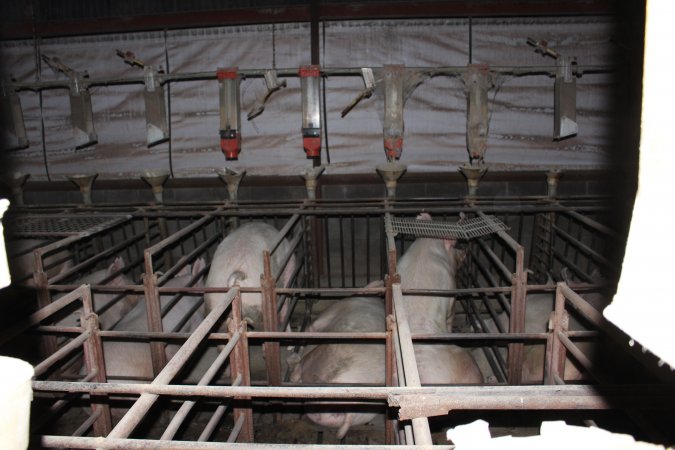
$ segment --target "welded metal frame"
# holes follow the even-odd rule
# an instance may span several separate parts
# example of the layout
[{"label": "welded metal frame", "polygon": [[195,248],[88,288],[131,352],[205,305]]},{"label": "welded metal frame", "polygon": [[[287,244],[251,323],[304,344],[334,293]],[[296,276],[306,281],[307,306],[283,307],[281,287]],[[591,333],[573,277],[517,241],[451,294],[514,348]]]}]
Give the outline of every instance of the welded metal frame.
[{"label": "welded metal frame", "polygon": [[[390,408],[399,408],[401,420],[414,419],[412,428],[405,427],[401,435],[410,442],[427,442],[426,417],[446,413],[450,409],[499,409],[532,408],[578,409],[580,404],[587,409],[605,409],[614,407],[602,394],[576,386],[568,386],[571,397],[561,398],[560,392],[545,386],[436,387],[432,389],[415,386],[416,365],[411,344],[420,340],[508,343],[510,351],[507,366],[510,382],[517,385],[519,378],[517,348],[525,342],[544,341],[548,335],[541,333],[524,333],[517,323],[518,299],[524,300],[527,291],[552,289],[550,285],[527,285],[524,247],[506,231],[493,238],[514,252],[515,269],[500,266],[499,248],[476,245],[492,258],[495,268],[509,276],[510,284],[491,286],[460,288],[451,291],[417,290],[402,290],[396,270],[397,248],[393,236],[386,236],[386,253],[387,271],[384,288],[328,287],[276,287],[279,274],[272,274],[268,254],[260,255],[266,263],[260,287],[236,290],[240,292],[261,292],[265,301],[266,324],[263,331],[248,331],[241,324],[239,314],[235,313],[227,332],[203,332],[199,339],[228,342],[233,370],[233,386],[171,386],[165,376],[156,378],[151,385],[114,385],[80,382],[37,381],[33,384],[36,391],[140,394],[145,399],[159,395],[234,398],[245,400],[235,410],[236,436],[231,437],[242,442],[253,442],[253,433],[250,400],[257,398],[296,398],[367,399],[387,402]],[[152,280],[146,284],[120,287],[93,286],[106,290],[145,293],[147,304],[154,294],[157,302],[160,294],[195,294],[209,292],[235,292],[224,288],[161,288],[160,277],[153,266],[153,258],[165,260],[160,250],[190,235],[203,223],[239,218],[289,217],[278,236],[279,243],[291,229],[300,230],[293,239],[293,248],[320,257],[321,249],[313,246],[309,224],[333,216],[411,215],[423,210],[442,216],[462,212],[473,214],[561,214],[573,217],[600,233],[615,237],[614,233],[586,214],[604,213],[605,207],[599,198],[584,197],[543,201],[540,196],[519,200],[475,198],[469,203],[462,199],[359,200],[295,202],[239,202],[235,205],[197,203],[158,207],[150,205],[138,206],[110,205],[101,209],[124,211],[132,217],[150,222],[163,218],[176,221],[176,230],[170,230],[164,240],[144,250],[145,271]],[[269,386],[251,386],[246,347],[250,338],[279,345],[279,341],[373,339],[386,341],[387,357],[386,386],[361,388],[293,386],[283,382],[274,361],[268,372]],[[436,335],[409,335],[400,304],[405,294],[470,296],[510,294],[511,324],[507,333],[448,333]],[[274,316],[279,310],[278,299],[285,296],[287,302],[292,296],[341,296],[360,295],[384,295],[389,319],[386,333],[312,333],[283,331]],[[194,335],[162,330],[161,326],[144,332],[99,331],[101,337],[149,338],[156,342],[193,339]],[[611,392],[625,403],[654,400],[649,388],[633,386]],[[50,445],[59,443],[96,447],[88,438],[45,437],[43,443]],[[165,280],[194,258],[198,252],[194,252],[166,267]],[[37,331],[73,334],[76,330],[41,325]],[[407,385],[399,387],[391,386],[394,366]],[[572,348],[558,335],[559,329],[552,334],[559,337],[555,350]],[[393,443],[394,429],[391,423],[386,424],[387,443]],[[109,440],[135,449],[136,440]],[[124,423],[132,423],[142,418],[144,412],[136,412]],[[268,345],[265,356],[275,359],[275,346]],[[55,286],[45,280],[48,289],[65,290],[68,286]],[[499,404],[480,393],[488,391],[499,400]],[[189,359],[191,346],[184,346],[182,356]],[[65,245],[60,241],[48,249],[55,250]],[[182,228],[177,224],[193,219],[192,223]],[[443,407],[434,409],[430,404],[440,402]],[[84,207],[83,212],[93,212],[95,207]],[[123,436],[126,432],[117,432],[110,437]],[[28,214],[39,208],[24,208]],[[238,296],[232,294],[235,310]],[[577,251],[584,251],[583,245],[576,245]],[[56,213],[57,207],[43,208]]]}]

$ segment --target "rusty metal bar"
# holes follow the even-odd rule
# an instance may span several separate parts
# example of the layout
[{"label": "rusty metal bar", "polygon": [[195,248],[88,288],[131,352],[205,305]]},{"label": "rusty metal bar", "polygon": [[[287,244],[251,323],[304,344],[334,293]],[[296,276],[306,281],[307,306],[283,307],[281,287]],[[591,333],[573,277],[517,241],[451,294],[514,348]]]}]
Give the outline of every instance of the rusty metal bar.
[{"label": "rusty metal bar", "polygon": [[[241,380],[242,387],[247,387],[251,385],[250,372],[248,340],[247,335],[247,325],[242,319],[242,308],[241,295],[237,292],[232,302],[232,309],[231,320],[228,324],[228,331],[233,334],[240,330],[242,333],[241,337],[231,354],[231,376]],[[235,398],[241,406],[232,408],[235,420],[239,420],[240,417],[245,417],[245,423],[241,437],[244,442],[253,442],[254,437],[253,422],[253,418],[251,406],[251,396],[239,396]]]},{"label": "rusty metal bar", "polygon": [[[234,297],[238,295],[238,291],[235,289],[228,293],[221,303],[216,304],[213,309],[185,343],[168,363],[151,384],[151,386],[164,385],[171,381],[180,370],[218,320],[231,304]],[[111,437],[125,437],[129,435],[140,422],[145,414],[159,397],[154,394],[143,394],[135,403],[115,427],[108,436]]]},{"label": "rusty metal bar", "polygon": [[[205,215],[198,220],[159,242],[146,249],[144,253],[152,256],[167,247],[177,242],[186,235],[190,235],[195,230],[214,219],[214,216],[209,215]],[[222,209],[221,208],[217,208],[215,212]]]},{"label": "rusty metal bar", "polygon": [[[274,253],[280,244],[281,244],[292,227],[297,223],[301,216],[299,213],[297,213],[291,216],[282,229],[278,232],[274,242],[271,246],[269,250],[270,254]],[[298,208],[302,210],[304,209],[304,205],[299,205]]]},{"label": "rusty metal bar", "polygon": [[[217,408],[197,440],[201,442],[207,441],[215,430],[218,424],[224,415],[229,405],[229,402],[219,405]],[[242,382],[242,377],[238,375],[232,384],[232,386],[240,386]]]},{"label": "rusty metal bar", "polygon": [[559,339],[563,331],[567,331],[569,326],[569,317],[565,309],[565,297],[561,288],[556,290],[554,311],[551,313],[552,333],[550,341],[550,353],[546,355],[546,362],[549,367],[548,376],[546,382],[549,384],[557,383],[557,377],[564,383],[564,373],[566,357],[566,349]]},{"label": "rusty metal bar", "polygon": [[198,255],[199,255],[209,246],[220,237],[216,233],[209,238],[199,245],[195,246],[196,248],[189,253],[183,256],[178,260],[174,266],[166,270],[163,275],[159,277],[158,281],[161,286],[163,284],[178,272],[185,266],[187,262],[193,259]]},{"label": "rusty metal bar", "polygon": [[571,243],[575,247],[583,252],[587,255],[593,260],[609,268],[613,267],[612,263],[604,257],[583,243],[566,232],[556,225],[552,225],[553,230],[555,230],[562,238]]},{"label": "rusty metal bar", "polygon": [[[93,267],[95,263],[104,259],[127,247],[133,243],[140,240],[145,236],[145,232],[139,232],[126,240],[118,244],[111,247],[100,253],[95,254],[84,261],[72,267],[65,271],[54,276],[49,279],[49,284],[56,284],[60,281],[73,275],[78,274],[85,268]],[[109,275],[109,279],[123,272],[123,270],[121,270],[115,273]],[[122,269],[128,269],[126,266]]]},{"label": "rusty metal bar", "polygon": [[39,364],[35,366],[34,371],[36,377],[37,377],[43,374],[57,362],[70,353],[82,345],[91,335],[91,331],[85,330],[78,336],[49,356]]},{"label": "rusty metal bar", "polygon": [[499,257],[495,254],[493,250],[486,245],[484,241],[480,240],[476,240],[479,246],[487,256],[488,258],[498,270],[501,274],[505,280],[510,280],[512,276],[512,271],[506,267],[506,266]]},{"label": "rusty metal bar", "polygon": [[567,207],[562,207],[562,212],[574,218],[588,226],[618,241],[622,241],[623,237],[618,233],[610,228],[590,218],[583,215],[578,212]]},{"label": "rusty metal bar", "polygon": [[[279,324],[276,301],[276,280],[271,271],[270,251],[263,251],[263,267],[264,271],[260,279],[262,295],[263,327],[265,331],[278,331]],[[277,386],[281,384],[281,372],[280,349],[278,342],[263,342],[263,350],[266,364],[267,378],[268,384]]]},{"label": "rusty metal bar", "polygon": [[[419,387],[421,384],[410,331],[403,301],[400,284],[395,282],[392,287],[394,310],[400,345],[406,386]],[[427,418],[415,418],[413,421],[413,431],[415,444],[428,445],[432,444],[431,435]]]},{"label": "rusty metal bar", "polygon": [[[231,450],[235,449],[268,450],[284,449],[289,450],[313,450],[317,449],[317,444],[271,444],[198,442],[178,441],[163,441],[140,439],[133,439],[78,437],[67,437],[47,435],[48,436],[40,436],[40,446],[48,448],[101,449],[110,450],[124,449],[129,450],[145,450],[149,449],[164,450]],[[409,445],[400,446],[390,445],[362,445],[354,446],[332,445],[321,445],[321,450],[367,449],[390,450],[418,450],[432,447],[424,447]],[[433,450],[451,450],[455,448],[452,444],[433,446]]]},{"label": "rusty metal bar", "polygon": [[77,437],[81,436],[86,433],[99,418],[102,414],[102,410],[95,410],[72,434],[73,437]]},{"label": "rusty metal bar", "polygon": [[[81,299],[82,295],[83,286],[81,286],[76,288],[71,292],[67,294],[55,301],[48,304],[15,325],[4,331],[0,337],[0,346],[19,334],[38,324],[50,316],[72,303]],[[84,331],[82,328],[78,328],[78,332]]]},{"label": "rusty metal bar", "polygon": [[228,443],[232,443],[236,441],[238,438],[243,428],[245,421],[245,417],[246,416],[242,415],[236,420],[236,422],[227,440]]},{"label": "rusty metal bar", "polygon": [[[209,384],[223,365],[241,336],[241,331],[234,334],[228,343],[219,353],[217,357],[203,376],[202,376],[197,385],[201,386]],[[186,401],[181,406],[167,426],[164,432],[159,440],[172,440],[178,430],[196,403],[195,401]]]},{"label": "rusty metal bar", "polygon": [[287,265],[291,258],[294,254],[296,249],[299,245],[303,237],[302,233],[298,233],[296,237],[290,242],[289,249],[288,253],[284,257],[284,258],[274,274],[273,275],[275,280],[278,280],[286,268]]},{"label": "rusty metal bar", "polygon": [[[85,285],[82,293],[83,313],[81,317],[81,322],[86,324],[86,328],[91,334],[90,338],[85,342],[83,347],[84,353],[85,364],[89,373],[93,373],[95,381],[101,383],[107,383],[105,362],[102,342],[99,333],[99,325],[98,318],[94,311],[93,302],[90,289]],[[98,415],[93,424],[94,430],[94,434],[98,436],[104,436],[108,434],[112,428],[112,419],[110,407],[107,401],[107,395],[90,395],[91,405],[93,415]]]},{"label": "rusty metal bar", "polygon": [[[144,394],[189,397],[229,398],[243,396],[257,398],[283,398],[365,400],[387,400],[392,396],[422,396],[431,399],[446,397],[456,399],[458,405],[454,409],[512,409],[513,405],[500,398],[518,397],[516,403],[520,405],[520,398],[528,402],[540,402],[541,406],[552,409],[613,409],[621,407],[647,409],[672,409],[675,402],[675,386],[660,384],[622,385],[578,385],[482,386],[384,387],[294,387],[284,386],[278,387],[256,386],[196,386],[190,385],[116,384],[45,381],[34,380],[32,384],[34,391],[79,393],[134,394]],[[583,402],[569,408],[556,400],[561,397],[575,397]]]},{"label": "rusty metal bar", "polygon": [[[143,277],[143,283],[145,291],[145,301],[148,330],[154,332],[162,332],[163,328],[161,312],[160,296],[158,292],[158,281],[156,273],[146,271]],[[160,341],[151,341],[150,346],[153,374],[155,376],[160,373],[167,363],[165,349],[165,343]],[[148,263],[148,255],[146,252],[146,266]]]},{"label": "rusty metal bar", "polygon": [[593,280],[589,274],[587,274],[580,268],[575,264],[567,259],[565,257],[559,250],[553,249],[553,256],[556,258],[562,263],[571,269],[578,276],[587,282],[593,282]]}]

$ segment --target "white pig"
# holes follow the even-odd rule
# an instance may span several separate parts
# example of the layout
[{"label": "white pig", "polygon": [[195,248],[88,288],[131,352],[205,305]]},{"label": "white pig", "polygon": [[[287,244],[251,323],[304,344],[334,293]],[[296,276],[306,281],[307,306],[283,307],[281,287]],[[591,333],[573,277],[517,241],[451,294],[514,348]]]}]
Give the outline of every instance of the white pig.
[{"label": "white pig", "polygon": [[[525,333],[542,333],[548,331],[548,323],[554,307],[555,297],[554,293],[535,293],[527,295],[525,314]],[[545,344],[528,344],[524,346],[521,382],[526,384],[541,383],[543,379],[545,360]],[[568,381],[578,381],[584,379],[584,374],[581,368],[573,359],[568,357],[565,364],[564,379]],[[607,297],[594,293],[582,295],[592,306],[601,311],[607,304]],[[486,377],[492,379],[491,370],[485,359],[482,349],[477,348],[472,352],[474,356]],[[597,349],[597,345],[591,341],[576,341],[577,346],[587,355],[591,357]],[[570,315],[569,330],[584,330],[585,328],[574,316]],[[508,331],[508,316],[503,311],[498,317],[504,329]],[[487,318],[486,323],[489,332],[499,332],[493,320]],[[502,346],[498,348],[505,360],[507,356],[506,348]]]},{"label": "white pig", "polygon": [[[152,379],[152,367],[150,347],[147,342],[136,342],[120,340],[104,340],[103,345],[107,375],[115,381],[122,379]],[[184,295],[167,313],[162,319],[163,330],[170,333],[187,315],[201,295]],[[144,298],[113,328],[118,331],[147,331],[148,327],[146,306]],[[200,258],[191,266],[187,266],[163,286],[177,288],[187,286],[192,278],[206,266],[204,260]],[[194,331],[204,318],[203,308],[199,307],[191,316],[189,320],[177,331],[186,332]],[[180,344],[168,344],[165,349],[167,360],[171,359],[180,348]],[[160,305],[163,309],[175,294],[165,294],[160,296]],[[194,287],[203,287],[203,282],[199,281]],[[215,358],[215,349],[211,353]]]},{"label": "white pig", "polygon": [[[401,289],[424,289],[451,290],[456,288],[455,277],[458,268],[465,258],[465,253],[456,249],[454,240],[417,238],[397,263],[397,270],[401,277]],[[459,384],[482,383],[483,379],[479,369],[469,352],[457,346],[426,344],[415,344],[415,353],[421,384]],[[447,297],[420,296],[403,296],[405,311],[412,334],[431,334],[447,332],[447,323],[451,323],[452,311],[455,298]],[[424,213],[418,216],[418,220],[432,220],[428,214]]]},{"label": "white pig", "polygon": [[[360,343],[346,343],[342,344],[324,344],[306,347],[299,362],[293,370],[290,378],[291,382],[330,384],[343,384],[358,383],[383,385],[385,380],[385,346],[381,343],[370,344]],[[324,310],[307,331],[338,332],[380,332],[385,330],[385,311],[383,299],[370,297],[353,297],[338,301]],[[307,417],[317,424],[331,428],[337,428],[337,438],[342,439],[351,426],[366,424],[377,416],[378,411],[368,412],[346,412],[338,405],[336,411],[326,411],[329,405],[317,403],[323,412],[308,412]]]},{"label": "white pig", "polygon": [[[261,283],[260,277],[263,272],[263,252],[271,249],[279,231],[271,225],[261,222],[252,222],[243,225],[228,235],[217,247],[206,282],[206,287],[230,287],[238,284],[242,287],[260,287]],[[263,330],[262,305],[262,298],[260,293],[242,293],[241,297],[243,309],[242,313],[245,318],[249,319],[251,327],[256,330]],[[281,265],[291,246],[285,238],[271,257],[271,269],[273,274]],[[292,256],[278,283],[282,286],[287,285],[295,268],[294,257]],[[216,303],[223,300],[226,294],[222,293],[208,293],[205,297],[207,311],[211,311]],[[281,310],[280,318],[284,316],[285,310]]]}]

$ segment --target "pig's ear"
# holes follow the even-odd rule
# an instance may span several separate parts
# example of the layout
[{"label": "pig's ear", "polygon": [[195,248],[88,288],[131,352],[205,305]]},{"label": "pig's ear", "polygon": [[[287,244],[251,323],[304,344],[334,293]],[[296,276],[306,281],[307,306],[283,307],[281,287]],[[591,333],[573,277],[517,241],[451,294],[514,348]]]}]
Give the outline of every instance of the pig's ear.
[{"label": "pig's ear", "polygon": [[197,276],[206,266],[206,263],[204,259],[200,257],[193,263],[191,272],[193,277]]},{"label": "pig's ear", "polygon": [[109,282],[109,284],[116,285],[124,285],[126,281],[124,275],[121,271],[125,266],[125,263],[122,257],[118,256],[108,268],[107,271],[107,276],[117,272],[120,272],[116,277]]},{"label": "pig's ear", "polygon": [[418,220],[424,220],[431,221],[432,219],[429,213],[425,212],[421,212],[416,218]]},{"label": "pig's ear", "polygon": [[442,241],[447,252],[449,252],[454,248],[456,244],[456,240],[450,240],[446,239]]},{"label": "pig's ear", "polygon": [[59,273],[60,275],[65,273],[70,270],[73,266],[73,261],[70,259],[69,259],[63,263],[60,269]]},{"label": "pig's ear", "polygon": [[187,264],[174,276],[179,277],[190,275],[192,273],[192,269],[191,265]]}]

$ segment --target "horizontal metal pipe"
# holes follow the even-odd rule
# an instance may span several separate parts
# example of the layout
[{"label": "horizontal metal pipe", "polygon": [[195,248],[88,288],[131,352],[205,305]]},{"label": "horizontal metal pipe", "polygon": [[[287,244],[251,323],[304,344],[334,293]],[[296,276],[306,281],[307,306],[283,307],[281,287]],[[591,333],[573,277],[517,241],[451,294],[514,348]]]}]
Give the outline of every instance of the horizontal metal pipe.
[{"label": "horizontal metal pipe", "polygon": [[[127,439],[95,437],[68,437],[47,435],[40,437],[40,446],[48,448],[101,449],[112,450],[124,449],[129,450],[145,450],[149,449],[164,450],[233,450],[237,449],[246,450],[275,450],[279,449],[294,450],[317,450],[317,444],[282,444],[236,443],[172,441],[162,441],[142,439]],[[321,450],[366,449],[399,450],[453,450],[455,445],[418,446],[406,445],[402,446],[388,445],[320,445]]]},{"label": "horizontal metal pipe", "polygon": [[[211,382],[224,363],[241,336],[241,332],[237,332],[223,349],[219,353],[215,360],[206,372],[200,379],[198,383],[199,386],[207,385]],[[160,440],[171,440],[174,436],[196,403],[195,401],[186,401],[181,406],[174,416],[162,435]]]},{"label": "horizontal metal pipe", "polygon": [[[86,289],[86,284],[81,286],[76,286],[71,292],[32,314],[24,320],[4,331],[0,337],[0,345],[1,345],[21,333],[38,324],[44,320],[77,300],[81,301]],[[83,329],[78,328],[80,333]]]},{"label": "horizontal metal pipe", "polygon": [[[200,442],[208,441],[222,419],[230,403],[229,401],[223,401],[216,409],[202,432],[197,440]],[[239,373],[236,378],[232,384],[232,386],[240,386],[242,382],[243,377]]]},{"label": "horizontal metal pipe", "polygon": [[91,335],[91,331],[85,330],[84,332],[62,347],[56,352],[52,354],[34,368],[34,376],[38,377],[48,370],[52,366],[62,358],[81,346]]},{"label": "horizontal metal pipe", "polygon": [[[195,396],[209,398],[251,397],[256,398],[319,399],[348,400],[378,400],[385,401],[396,396],[422,396],[428,399],[454,398],[458,401],[454,409],[508,409],[523,402],[548,402],[548,408],[555,404],[555,399],[563,397],[576,398],[587,398],[584,402],[596,409],[600,406],[609,409],[628,406],[632,402],[646,409],[673,409],[675,404],[675,386],[660,384],[622,385],[565,385],[561,386],[545,385],[521,386],[458,386],[408,387],[344,387],[236,386],[211,386],[91,383],[46,381],[32,381],[33,391],[62,392],[87,392],[99,394],[147,394],[186,397]],[[511,405],[500,399],[518,399]]]},{"label": "horizontal metal pipe", "polygon": [[585,254],[595,261],[609,268],[613,268],[613,264],[608,260],[604,257],[566,232],[556,225],[552,225],[552,229],[560,236],[571,245]]},{"label": "horizontal metal pipe", "polygon": [[[166,365],[151,384],[152,386],[161,385],[165,385],[171,381],[191,356],[218,320],[225,312],[232,302],[238,292],[236,289],[229,292],[225,298],[216,304],[212,310],[173,357]],[[157,399],[157,395],[151,394],[143,394],[130,409],[110,433],[109,437],[127,437],[134,429]]]},{"label": "horizontal metal pipe", "polygon": [[566,206],[563,210],[564,213],[574,218],[588,226],[612,238],[617,241],[621,241],[624,239],[617,232],[606,226],[592,219],[581,214],[577,211],[573,210]]}]

